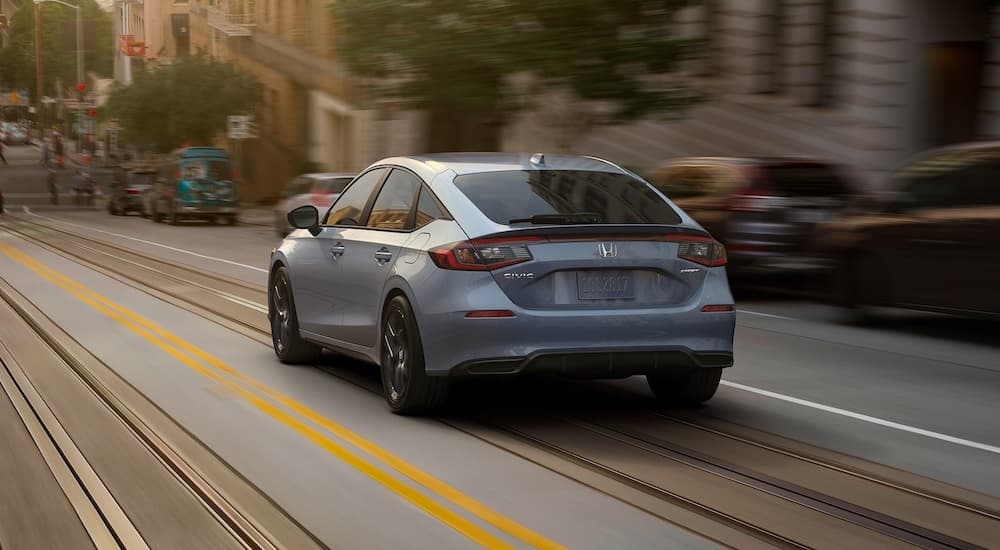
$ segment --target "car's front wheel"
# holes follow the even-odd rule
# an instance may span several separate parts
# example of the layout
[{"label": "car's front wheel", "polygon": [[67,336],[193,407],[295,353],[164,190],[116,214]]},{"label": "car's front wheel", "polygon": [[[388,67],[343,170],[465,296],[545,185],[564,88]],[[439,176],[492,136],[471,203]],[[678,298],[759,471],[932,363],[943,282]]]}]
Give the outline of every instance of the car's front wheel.
[{"label": "car's front wheel", "polygon": [[721,381],[722,368],[696,368],[681,374],[677,373],[657,374],[647,375],[647,381],[650,388],[658,400],[671,405],[692,406],[706,402],[714,396]]},{"label": "car's front wheel", "polygon": [[430,412],[440,407],[446,400],[450,380],[446,377],[431,377],[426,374],[423,350],[417,323],[411,307],[404,297],[396,296],[387,303],[382,317],[381,368],[384,393],[390,409],[396,414],[416,414]]},{"label": "car's front wheel", "polygon": [[283,363],[290,364],[299,364],[312,362],[318,358],[323,348],[304,339],[300,336],[296,309],[286,267],[279,267],[273,275],[269,295],[269,310],[268,314],[270,321],[273,346],[278,359]]}]

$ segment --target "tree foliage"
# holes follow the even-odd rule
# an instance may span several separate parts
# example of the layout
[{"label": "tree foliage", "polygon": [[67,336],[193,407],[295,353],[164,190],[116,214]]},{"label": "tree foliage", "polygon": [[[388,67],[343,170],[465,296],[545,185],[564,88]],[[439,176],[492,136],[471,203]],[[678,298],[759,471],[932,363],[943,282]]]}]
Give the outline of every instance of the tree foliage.
[{"label": "tree foliage", "polygon": [[[678,9],[696,3],[689,0],[400,0],[334,0],[332,7],[337,22],[338,54],[354,72],[378,84],[378,91],[420,108],[445,106],[456,111],[493,112],[503,117],[530,104],[523,101],[539,89],[561,89],[604,106],[607,121],[614,122],[633,119],[650,113],[676,110],[695,101],[698,95],[673,79],[682,62],[697,51],[698,42],[676,36],[673,17]],[[520,80],[534,83],[535,88],[527,90],[515,84]]]},{"label": "tree foliage", "polygon": [[262,87],[256,76],[230,63],[213,59],[203,53],[180,58],[171,64],[154,67],[136,74],[132,85],[115,87],[108,101],[108,113],[119,120],[128,141],[158,152],[168,152],[184,144],[207,144],[227,127],[227,116],[253,113],[262,100]]},{"label": "tree foliage", "polygon": [[[57,81],[61,80],[65,88],[72,89],[77,83],[77,55],[75,49],[66,47],[66,40],[75,44],[75,35],[66,36],[67,28],[75,31],[76,11],[67,7],[53,3],[45,3],[40,6],[43,73],[45,89],[42,95],[54,95]],[[10,21],[10,43],[8,47],[0,50],[0,87],[31,90],[32,97],[37,97],[36,66],[34,32],[35,28],[34,9],[31,2],[23,2],[24,6],[15,13]],[[95,0],[80,0],[83,7],[82,17],[87,27],[95,29],[92,35],[85,30],[84,47],[85,51],[84,70],[103,76],[110,76],[113,70],[113,22],[110,14],[102,9]]]}]

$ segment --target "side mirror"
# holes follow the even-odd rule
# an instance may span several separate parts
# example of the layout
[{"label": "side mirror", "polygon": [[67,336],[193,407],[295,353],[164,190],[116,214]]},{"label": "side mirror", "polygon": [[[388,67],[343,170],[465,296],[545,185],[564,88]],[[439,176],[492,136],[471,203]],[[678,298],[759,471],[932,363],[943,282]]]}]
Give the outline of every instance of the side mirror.
[{"label": "side mirror", "polygon": [[306,205],[297,208],[291,211],[287,215],[287,220],[292,227],[299,229],[308,229],[312,235],[316,236],[319,232],[319,212],[314,206]]}]

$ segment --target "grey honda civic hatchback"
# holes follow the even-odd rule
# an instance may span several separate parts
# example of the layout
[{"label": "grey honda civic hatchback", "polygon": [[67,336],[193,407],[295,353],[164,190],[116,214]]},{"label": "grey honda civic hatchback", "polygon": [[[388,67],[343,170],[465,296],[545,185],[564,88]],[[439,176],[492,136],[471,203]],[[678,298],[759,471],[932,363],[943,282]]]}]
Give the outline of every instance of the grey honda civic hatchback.
[{"label": "grey honda civic hatchback", "polygon": [[540,154],[466,153],[388,158],[371,166],[355,178],[326,213],[308,204],[287,214],[294,229],[272,253],[268,281],[268,311],[275,352],[282,363],[313,362],[324,348],[380,365],[387,403],[395,413],[426,413],[443,403],[453,377],[493,377],[540,373],[589,378],[621,378],[643,374],[657,398],[680,405],[700,404],[715,395],[723,368],[733,365],[734,305],[725,270],[726,255],[724,247],[659,191],[629,171],[599,158]]}]

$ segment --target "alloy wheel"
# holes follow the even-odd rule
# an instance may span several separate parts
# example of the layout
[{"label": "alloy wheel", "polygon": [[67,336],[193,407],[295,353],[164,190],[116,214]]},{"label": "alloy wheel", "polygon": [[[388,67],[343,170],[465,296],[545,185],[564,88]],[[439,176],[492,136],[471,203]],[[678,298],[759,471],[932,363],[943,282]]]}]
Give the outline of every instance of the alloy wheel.
[{"label": "alloy wheel", "polygon": [[285,351],[289,343],[291,315],[290,314],[288,280],[283,277],[279,277],[275,282],[272,291],[272,307],[273,313],[271,321],[272,334],[274,339],[275,346],[279,352]]},{"label": "alloy wheel", "polygon": [[388,369],[386,381],[389,385],[389,396],[392,401],[397,402],[401,400],[406,390],[410,375],[410,352],[405,320],[403,312],[398,309],[393,309],[386,318],[383,334],[383,366]]}]

